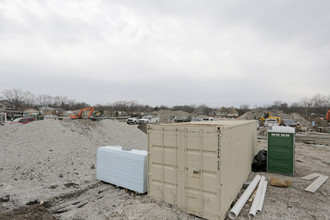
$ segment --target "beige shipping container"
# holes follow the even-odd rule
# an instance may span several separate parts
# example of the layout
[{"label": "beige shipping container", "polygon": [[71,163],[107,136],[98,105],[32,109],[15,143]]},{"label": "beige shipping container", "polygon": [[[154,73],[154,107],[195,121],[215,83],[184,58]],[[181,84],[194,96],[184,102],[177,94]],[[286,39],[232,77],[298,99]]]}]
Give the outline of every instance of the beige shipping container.
[{"label": "beige shipping container", "polygon": [[231,204],[246,180],[251,170],[251,165],[256,152],[256,121],[231,120],[229,121],[219,121],[188,123],[148,125],[148,195],[154,199],[174,205],[187,212],[208,219],[224,219],[226,214],[229,209]]}]

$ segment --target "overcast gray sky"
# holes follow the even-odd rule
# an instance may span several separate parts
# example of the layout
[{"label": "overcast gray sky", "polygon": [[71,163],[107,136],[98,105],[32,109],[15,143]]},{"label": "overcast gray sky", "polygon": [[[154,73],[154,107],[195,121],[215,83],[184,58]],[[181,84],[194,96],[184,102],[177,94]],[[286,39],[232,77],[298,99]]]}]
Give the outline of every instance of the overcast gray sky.
[{"label": "overcast gray sky", "polygon": [[140,104],[161,105],[205,104],[214,107],[248,104],[252,106],[257,105],[270,104],[277,99],[290,103],[315,94],[330,95],[330,1],[291,0],[261,1],[215,1],[168,0],[164,1],[146,0],[133,1],[87,0],[0,0],[0,90],[17,88],[30,91],[35,94],[61,95],[92,104],[101,104],[112,103],[119,100],[137,100]]}]

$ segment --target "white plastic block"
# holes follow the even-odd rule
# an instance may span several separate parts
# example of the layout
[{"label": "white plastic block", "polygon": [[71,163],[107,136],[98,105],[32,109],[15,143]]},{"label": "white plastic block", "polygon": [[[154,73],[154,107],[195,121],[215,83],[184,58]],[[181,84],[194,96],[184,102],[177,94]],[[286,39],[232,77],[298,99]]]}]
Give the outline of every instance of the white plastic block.
[{"label": "white plastic block", "polygon": [[295,129],[291,127],[281,126],[274,126],[269,130],[267,131],[269,132],[284,133],[295,133]]},{"label": "white plastic block", "polygon": [[99,147],[97,151],[97,158],[96,175],[97,179],[106,182],[140,193],[147,193],[147,151],[139,150],[122,150],[122,146],[105,146],[103,147]]}]

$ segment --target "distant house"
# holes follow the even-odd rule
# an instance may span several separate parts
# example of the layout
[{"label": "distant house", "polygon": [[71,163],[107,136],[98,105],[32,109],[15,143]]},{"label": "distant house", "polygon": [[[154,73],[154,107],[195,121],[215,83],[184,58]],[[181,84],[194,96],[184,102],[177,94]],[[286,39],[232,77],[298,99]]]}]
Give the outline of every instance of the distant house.
[{"label": "distant house", "polygon": [[228,109],[224,107],[222,107],[216,111],[216,114],[217,116],[226,117],[228,113]]},{"label": "distant house", "polygon": [[46,107],[39,107],[39,110],[40,114],[45,115],[67,115],[67,114],[66,110],[60,108],[56,108],[50,107],[44,106]]},{"label": "distant house", "polygon": [[0,112],[4,111],[8,109],[11,109],[11,106],[9,102],[5,100],[0,100]]},{"label": "distant house", "polygon": [[115,116],[127,116],[128,115],[127,112],[123,111],[116,111],[115,114]]},{"label": "distant house", "polygon": [[235,109],[229,108],[228,111],[227,117],[229,117],[233,118],[234,116],[234,118],[238,117],[238,113]]},{"label": "distant house", "polygon": [[238,117],[238,113],[235,109],[231,108],[221,107],[221,108],[217,110],[216,115],[222,117],[228,117],[232,118],[234,117]]},{"label": "distant house", "polygon": [[22,111],[28,113],[28,115],[38,115],[39,113],[39,112],[38,108],[30,107],[25,107],[27,108],[22,108]]}]

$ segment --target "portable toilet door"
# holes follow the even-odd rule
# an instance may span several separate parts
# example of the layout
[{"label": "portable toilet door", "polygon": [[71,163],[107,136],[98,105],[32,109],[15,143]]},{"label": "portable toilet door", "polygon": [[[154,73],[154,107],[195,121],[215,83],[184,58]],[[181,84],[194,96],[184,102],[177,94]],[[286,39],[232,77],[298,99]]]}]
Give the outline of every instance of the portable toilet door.
[{"label": "portable toilet door", "polygon": [[268,132],[268,141],[267,164],[267,172],[271,172],[294,176],[295,168],[295,129],[290,127],[275,126],[270,130]]}]

